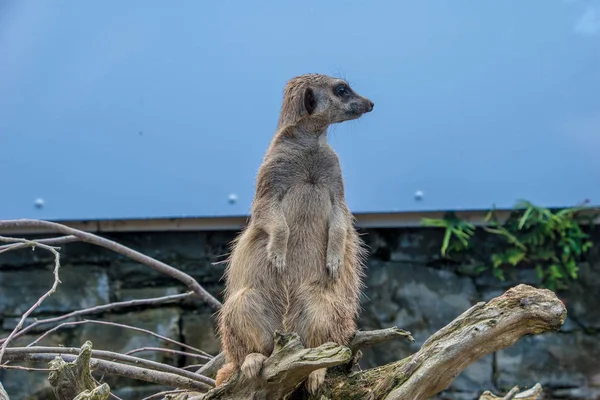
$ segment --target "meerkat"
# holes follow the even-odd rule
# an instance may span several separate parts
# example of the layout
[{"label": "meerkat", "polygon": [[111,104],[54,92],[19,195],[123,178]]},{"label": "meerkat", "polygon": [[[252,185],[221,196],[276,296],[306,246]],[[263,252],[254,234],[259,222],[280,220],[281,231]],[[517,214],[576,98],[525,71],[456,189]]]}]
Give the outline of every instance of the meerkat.
[{"label": "meerkat", "polygon": [[[285,88],[277,129],[259,169],[249,222],[233,242],[225,273],[224,304],[218,315],[218,330],[227,362],[217,374],[217,385],[223,383],[239,370],[248,378],[258,377],[264,361],[273,351],[273,335],[275,331],[297,332],[306,347],[316,347],[328,341],[346,345],[356,329],[366,250],[354,227],[354,218],[345,202],[344,185],[338,156],[326,140],[329,125],[355,119],[373,110],[374,102],[358,94],[343,80],[320,74],[305,74],[289,80]],[[326,368],[310,373],[306,383],[307,390],[314,395],[326,377]]]}]

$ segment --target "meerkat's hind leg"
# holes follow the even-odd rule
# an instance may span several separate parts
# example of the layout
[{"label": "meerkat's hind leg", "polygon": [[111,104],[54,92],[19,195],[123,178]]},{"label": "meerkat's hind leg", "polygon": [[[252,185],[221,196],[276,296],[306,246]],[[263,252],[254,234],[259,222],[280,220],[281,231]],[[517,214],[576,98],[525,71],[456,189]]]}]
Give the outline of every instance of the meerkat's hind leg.
[{"label": "meerkat's hind leg", "polygon": [[243,374],[248,378],[252,379],[257,378],[262,368],[264,362],[267,358],[266,356],[260,353],[249,353],[246,357],[241,367]]},{"label": "meerkat's hind leg", "polygon": [[307,378],[306,385],[307,389],[311,395],[314,395],[325,381],[326,373],[327,372],[326,368],[322,368],[312,372]]},{"label": "meerkat's hind leg", "polygon": [[216,381],[215,386],[217,387],[228,381],[239,369],[239,366],[238,366],[233,363],[227,363],[220,369],[217,372],[215,380]]}]

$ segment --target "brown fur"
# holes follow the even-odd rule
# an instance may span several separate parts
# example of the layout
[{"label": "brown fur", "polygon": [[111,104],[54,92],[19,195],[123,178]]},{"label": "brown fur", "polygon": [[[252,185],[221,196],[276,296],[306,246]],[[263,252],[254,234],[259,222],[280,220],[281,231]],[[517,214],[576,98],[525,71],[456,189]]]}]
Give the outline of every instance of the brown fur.
[{"label": "brown fur", "polygon": [[[219,316],[219,332],[228,363],[218,373],[216,381],[219,386],[240,369],[247,377],[257,377],[264,360],[273,351],[273,334],[275,330],[298,333],[306,347],[316,347],[327,342],[346,344],[356,329],[365,252],[354,226],[354,219],[345,202],[344,187],[338,156],[326,141],[327,129],[330,124],[357,118],[374,107],[371,101],[355,93],[343,80],[315,73],[292,78],[286,86],[277,130],[259,170],[250,221],[234,242],[225,275],[226,282],[225,301]],[[324,369],[313,372],[308,379],[308,388],[313,393],[323,381],[326,373]]]}]

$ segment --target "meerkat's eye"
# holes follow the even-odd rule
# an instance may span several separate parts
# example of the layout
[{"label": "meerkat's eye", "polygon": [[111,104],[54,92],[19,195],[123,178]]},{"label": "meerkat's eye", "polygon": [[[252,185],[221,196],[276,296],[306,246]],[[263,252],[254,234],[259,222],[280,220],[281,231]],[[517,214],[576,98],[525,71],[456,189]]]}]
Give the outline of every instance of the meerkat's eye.
[{"label": "meerkat's eye", "polygon": [[339,84],[335,89],[336,93],[340,96],[345,96],[349,94],[349,90],[347,86],[344,84]]}]

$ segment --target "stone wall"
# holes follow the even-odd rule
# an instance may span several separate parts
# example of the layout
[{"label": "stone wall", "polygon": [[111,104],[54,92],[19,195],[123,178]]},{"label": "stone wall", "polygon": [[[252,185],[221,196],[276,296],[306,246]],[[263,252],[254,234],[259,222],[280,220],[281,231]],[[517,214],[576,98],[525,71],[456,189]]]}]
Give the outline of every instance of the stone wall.
[{"label": "stone wall", "polygon": [[[415,352],[426,338],[478,301],[486,301],[519,282],[539,286],[533,271],[520,270],[503,283],[488,274],[474,276],[469,265],[452,265],[439,259],[440,237],[437,232],[424,229],[378,229],[362,231],[371,251],[360,329],[374,329],[397,326],[411,331],[417,342],[412,345],[400,341],[367,350],[360,364],[364,368],[396,360]],[[547,390],[547,399],[600,399],[600,309],[597,305],[600,295],[600,240],[595,240],[597,247],[593,249],[589,262],[581,265],[580,280],[567,291],[558,293],[568,307],[568,318],[560,332],[524,338],[511,348],[489,355],[467,369],[439,399],[475,399],[483,389],[505,391],[514,385],[530,386],[539,381]],[[38,310],[37,316],[54,316],[78,309],[111,302],[181,293],[186,288],[171,279],[104,249],[80,243],[63,245],[60,288]],[[165,261],[195,277],[208,291],[221,297],[223,264],[212,264],[224,258],[235,232],[175,232],[171,233],[128,233],[104,235],[153,257]],[[194,299],[160,306],[122,309],[87,318],[137,325],[215,354],[219,351],[219,343],[214,334],[214,319],[211,311]],[[50,254],[38,248],[0,254],[0,336],[5,337],[16,324],[20,315],[51,286],[53,260]],[[46,345],[78,346],[91,339],[95,348],[123,352],[142,347],[166,347],[160,340],[142,333],[104,325],[84,324],[58,329],[40,343]],[[0,369],[0,379],[13,400],[34,399],[52,399],[44,373]],[[121,378],[105,377],[120,398],[138,400],[163,388]],[[202,363],[202,360],[162,353],[146,352],[137,355],[180,366]],[[29,333],[12,344],[25,346],[39,336],[39,331]],[[600,239],[600,229],[593,236]]]}]

